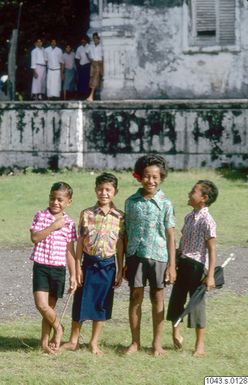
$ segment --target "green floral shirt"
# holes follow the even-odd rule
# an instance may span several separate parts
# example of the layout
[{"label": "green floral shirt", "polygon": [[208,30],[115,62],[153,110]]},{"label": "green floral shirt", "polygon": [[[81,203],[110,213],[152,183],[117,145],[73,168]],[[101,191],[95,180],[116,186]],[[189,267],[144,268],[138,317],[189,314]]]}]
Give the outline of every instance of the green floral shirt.
[{"label": "green floral shirt", "polygon": [[158,190],[154,196],[148,200],[144,199],[141,188],[138,191],[127,199],[125,203],[125,228],[128,239],[126,254],[126,257],[137,255],[138,257],[156,260],[158,261],[167,262],[168,256],[166,234],[166,229],[175,227],[175,223],[174,210],[172,204],[161,190]]}]

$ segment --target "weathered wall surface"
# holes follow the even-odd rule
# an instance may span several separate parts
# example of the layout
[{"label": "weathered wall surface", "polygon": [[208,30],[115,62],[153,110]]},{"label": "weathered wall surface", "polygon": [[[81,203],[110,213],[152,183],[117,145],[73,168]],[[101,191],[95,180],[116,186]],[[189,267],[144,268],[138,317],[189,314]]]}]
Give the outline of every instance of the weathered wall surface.
[{"label": "weathered wall surface", "polygon": [[82,159],[83,149],[83,124],[82,107],[80,102],[68,103],[36,103],[32,102],[22,103],[18,102],[10,103],[0,103],[0,167],[16,166],[23,167],[45,168],[50,166],[55,167],[71,167],[75,165],[79,167],[83,167]]},{"label": "weathered wall surface", "polygon": [[125,1],[120,4],[108,3],[100,17],[92,14],[90,34],[93,30],[100,30],[105,54],[105,70],[102,94],[102,100],[127,99],[203,98],[247,98],[248,92],[248,2],[244,0],[236,0],[236,13],[235,28],[236,41],[234,46],[212,46],[200,48],[192,47],[190,41],[190,1],[171,1],[167,0],[141,1]]},{"label": "weathered wall surface", "polygon": [[117,169],[132,168],[135,160],[142,154],[150,152],[156,152],[166,156],[172,168],[179,169],[206,167],[216,168],[227,165],[235,167],[248,167],[248,100],[210,101],[197,100],[193,101],[177,100],[169,101],[154,101],[96,102],[89,104],[79,102],[59,103],[61,102],[41,103],[28,102],[24,103],[1,103],[0,108],[0,167],[24,167],[45,168],[50,166],[62,168],[67,167],[102,168]]}]

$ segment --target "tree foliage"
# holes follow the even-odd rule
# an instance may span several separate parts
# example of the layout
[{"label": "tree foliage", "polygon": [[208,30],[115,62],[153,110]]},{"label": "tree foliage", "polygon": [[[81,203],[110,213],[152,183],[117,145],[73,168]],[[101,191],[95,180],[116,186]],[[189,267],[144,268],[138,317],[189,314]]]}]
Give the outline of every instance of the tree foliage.
[{"label": "tree foliage", "polygon": [[[21,93],[26,97],[29,93],[31,79],[30,62],[30,51],[33,47],[33,44],[37,37],[44,39],[44,46],[48,45],[51,38],[56,38],[59,46],[63,47],[67,41],[74,47],[80,45],[80,36],[88,30],[89,10],[89,0],[41,0],[37,1],[29,0],[22,0],[17,59],[17,70],[16,81],[17,91]],[[21,0],[0,0],[0,74],[6,73],[10,38],[13,29],[17,28],[18,13],[20,8]]]}]

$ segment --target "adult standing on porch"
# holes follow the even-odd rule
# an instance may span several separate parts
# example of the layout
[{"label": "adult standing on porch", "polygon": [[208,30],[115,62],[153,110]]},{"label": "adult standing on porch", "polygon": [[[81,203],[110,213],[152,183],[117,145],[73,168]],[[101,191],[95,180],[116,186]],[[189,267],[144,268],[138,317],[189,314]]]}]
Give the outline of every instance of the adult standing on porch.
[{"label": "adult standing on porch", "polygon": [[46,60],[48,69],[47,74],[47,97],[50,98],[59,98],[60,96],[61,91],[62,69],[62,64],[63,62],[62,57],[63,53],[61,49],[57,47],[57,43],[55,38],[51,40],[51,45],[45,49]]},{"label": "adult standing on porch", "polygon": [[100,37],[96,31],[94,34],[93,32],[93,42],[94,43],[90,44],[89,55],[91,61],[90,80],[90,84],[89,84],[91,91],[89,96],[86,101],[92,102],[94,98],[96,89],[100,87],[101,80],[103,75],[103,48],[100,42]]},{"label": "adult standing on porch", "polygon": [[88,40],[86,36],[83,36],[81,40],[81,45],[77,48],[75,58],[77,63],[78,73],[78,91],[80,95],[84,100],[89,94],[89,90],[90,68],[90,60],[88,55],[89,53],[89,47]]},{"label": "adult standing on porch", "polygon": [[33,72],[32,85],[31,93],[34,100],[42,100],[44,96],[45,92],[46,82],[46,71],[45,52],[42,41],[40,38],[37,38],[35,42],[35,47],[31,52],[31,68]]}]

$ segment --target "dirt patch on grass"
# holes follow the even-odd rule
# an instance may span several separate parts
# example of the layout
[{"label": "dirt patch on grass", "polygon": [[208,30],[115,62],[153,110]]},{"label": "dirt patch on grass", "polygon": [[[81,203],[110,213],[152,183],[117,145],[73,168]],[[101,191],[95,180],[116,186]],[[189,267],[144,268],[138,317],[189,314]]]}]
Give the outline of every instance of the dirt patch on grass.
[{"label": "dirt patch on grass", "polygon": [[[38,312],[35,308],[33,300],[32,289],[32,263],[29,259],[31,252],[31,248],[22,248],[18,249],[0,248],[0,291],[1,295],[0,300],[0,320],[10,320],[22,316],[26,316],[30,318],[40,317]],[[225,285],[221,290],[230,291],[240,295],[248,295],[248,265],[247,261],[248,257],[248,248],[242,248],[234,247],[230,249],[218,251],[218,264],[221,264],[225,259],[231,255],[235,256],[235,260],[231,262],[225,269]],[[128,300],[129,294],[129,290],[125,281],[120,288],[116,290],[115,299],[123,299]],[[60,312],[63,306],[63,301],[59,301],[58,312]],[[171,288],[167,288],[166,294],[167,298]],[[212,295],[217,295],[219,290],[214,290]],[[68,308],[67,313],[71,312]]]}]

